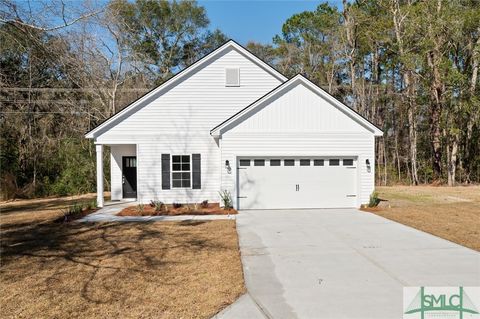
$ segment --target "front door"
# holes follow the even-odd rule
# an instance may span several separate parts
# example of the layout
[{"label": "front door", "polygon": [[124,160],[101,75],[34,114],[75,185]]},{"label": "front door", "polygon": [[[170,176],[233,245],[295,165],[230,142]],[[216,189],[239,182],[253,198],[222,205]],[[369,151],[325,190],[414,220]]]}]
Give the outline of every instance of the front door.
[{"label": "front door", "polygon": [[137,198],[137,181],[136,160],[136,156],[123,156],[122,159],[122,174],[123,194],[123,198]]}]

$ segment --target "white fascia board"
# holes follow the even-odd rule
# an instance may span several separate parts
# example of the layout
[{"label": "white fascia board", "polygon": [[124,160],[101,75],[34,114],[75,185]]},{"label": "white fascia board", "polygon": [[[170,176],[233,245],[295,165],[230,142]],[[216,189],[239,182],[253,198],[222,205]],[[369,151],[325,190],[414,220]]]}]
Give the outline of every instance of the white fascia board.
[{"label": "white fascia board", "polygon": [[287,78],[272,67],[241,46],[233,40],[229,40],[223,45],[205,56],[190,66],[184,69],[158,87],[149,92],[102,123],[84,135],[87,138],[92,139],[96,137],[98,132],[104,129],[121,118],[128,115],[138,107],[148,100],[162,91],[166,91],[177,83],[181,81],[191,73],[206,64],[217,55],[230,48],[234,48],[241,53],[268,72],[283,82],[287,81]]}]

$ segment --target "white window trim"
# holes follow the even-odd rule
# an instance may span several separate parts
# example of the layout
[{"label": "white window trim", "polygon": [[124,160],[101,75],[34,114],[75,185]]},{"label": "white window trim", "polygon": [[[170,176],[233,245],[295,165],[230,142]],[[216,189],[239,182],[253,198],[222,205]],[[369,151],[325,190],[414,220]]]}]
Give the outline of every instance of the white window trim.
[{"label": "white window trim", "polygon": [[[192,158],[192,154],[170,154],[170,189],[192,189],[193,185],[193,175]],[[173,156],[189,156],[189,160],[190,168],[189,172],[190,174],[190,187],[174,187],[173,184],[173,172],[174,174],[173,167]],[[175,171],[175,173],[184,173],[184,171]]]}]

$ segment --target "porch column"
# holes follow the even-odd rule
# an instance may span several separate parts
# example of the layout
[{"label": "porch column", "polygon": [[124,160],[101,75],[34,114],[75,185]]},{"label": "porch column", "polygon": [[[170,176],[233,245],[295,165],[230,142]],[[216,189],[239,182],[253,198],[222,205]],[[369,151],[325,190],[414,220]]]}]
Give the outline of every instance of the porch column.
[{"label": "porch column", "polygon": [[103,179],[104,181],[103,170],[103,145],[99,144],[96,144],[96,165],[97,187],[97,206],[99,207],[103,207],[104,203],[104,195],[103,197],[104,188]]}]

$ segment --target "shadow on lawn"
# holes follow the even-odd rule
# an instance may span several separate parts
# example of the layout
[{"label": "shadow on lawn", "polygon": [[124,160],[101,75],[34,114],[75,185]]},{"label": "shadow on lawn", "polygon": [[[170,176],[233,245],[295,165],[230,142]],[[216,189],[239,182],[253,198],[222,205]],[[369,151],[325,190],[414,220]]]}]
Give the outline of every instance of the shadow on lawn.
[{"label": "shadow on lawn", "polygon": [[26,203],[19,204],[14,201],[7,203],[2,204],[1,209],[1,214],[7,216],[10,214],[27,213],[34,212],[40,209],[43,211],[52,211],[75,204],[82,204],[91,203],[95,198],[93,195],[88,197],[78,198],[55,198],[37,201],[33,200],[24,202]]},{"label": "shadow on lawn", "polygon": [[[57,223],[51,221],[35,224],[10,224],[5,229],[2,225],[0,275],[8,282],[28,280],[28,276],[38,276],[42,272],[46,272],[43,284],[45,290],[55,290],[55,284],[65,289],[65,281],[73,280],[71,286],[81,287],[81,295],[83,299],[93,303],[102,304],[121,300],[129,295],[116,288],[120,280],[133,282],[153,280],[152,271],[160,274],[168,268],[174,267],[176,263],[188,262],[181,254],[195,256],[197,252],[204,250],[215,251],[227,249],[219,240],[205,235],[210,231],[203,230],[199,231],[198,227],[206,226],[208,222],[202,221],[174,223],[98,223],[94,224],[72,223]],[[176,285],[182,278],[175,279],[161,284]],[[179,258],[174,257],[177,253]]]}]

